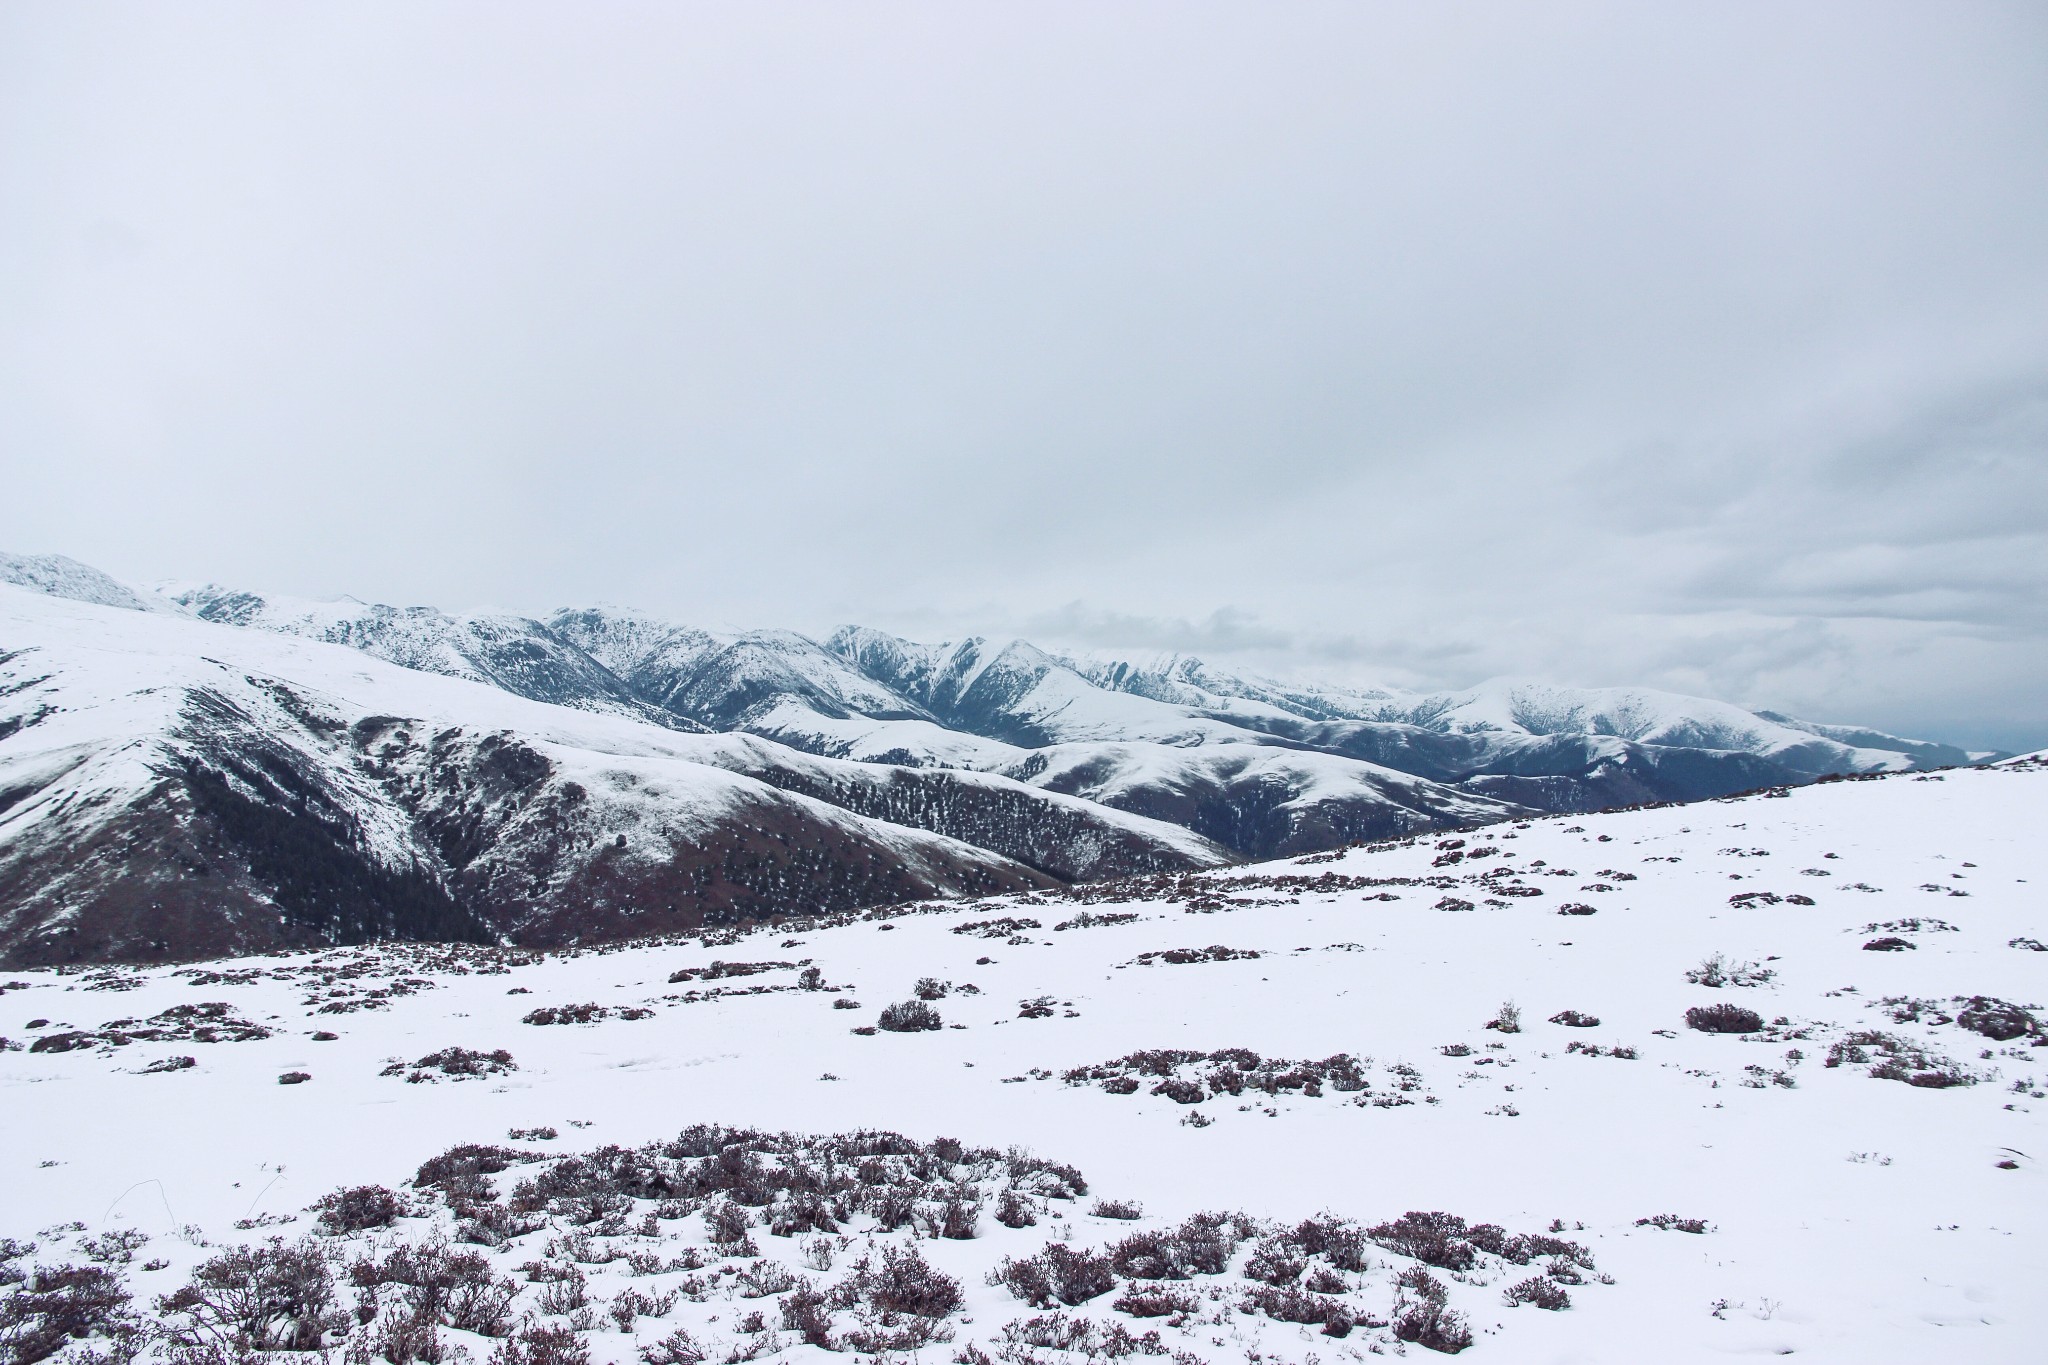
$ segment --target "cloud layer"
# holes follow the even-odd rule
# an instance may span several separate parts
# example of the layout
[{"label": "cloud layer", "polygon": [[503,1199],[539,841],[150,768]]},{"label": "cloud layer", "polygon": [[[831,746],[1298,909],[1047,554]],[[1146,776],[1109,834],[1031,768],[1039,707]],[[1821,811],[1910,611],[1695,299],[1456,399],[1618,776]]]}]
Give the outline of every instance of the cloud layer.
[{"label": "cloud layer", "polygon": [[1503,671],[1577,683],[1642,682],[2008,748],[2048,741],[2048,18],[2029,5],[1600,6],[606,6],[185,6],[138,11],[76,4],[0,11],[0,544],[69,553],[132,577],[203,576],[297,592],[531,609],[606,598],[698,621],[823,627],[847,618],[929,635],[1012,630],[1094,647],[1192,650],[1366,681],[1454,685]]}]

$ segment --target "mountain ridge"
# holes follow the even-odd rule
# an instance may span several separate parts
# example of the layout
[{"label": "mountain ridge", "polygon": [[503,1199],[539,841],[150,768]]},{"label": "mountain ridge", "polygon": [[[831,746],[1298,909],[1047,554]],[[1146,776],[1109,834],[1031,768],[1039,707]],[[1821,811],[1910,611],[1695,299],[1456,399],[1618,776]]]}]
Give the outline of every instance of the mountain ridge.
[{"label": "mountain ridge", "polygon": [[0,961],[258,950],[303,941],[429,936],[551,944],[780,914],[805,903],[845,907],[1186,870],[1538,815],[1687,800],[1980,757],[1943,745],[1640,688],[1570,689],[1512,680],[1430,695],[1296,683],[1232,672],[1191,656],[1068,655],[1008,637],[925,644],[855,625],[817,639],[792,631],[711,631],[619,608],[568,608],[540,617],[276,597],[204,584],[140,590],[62,556],[0,558],[0,803]]}]

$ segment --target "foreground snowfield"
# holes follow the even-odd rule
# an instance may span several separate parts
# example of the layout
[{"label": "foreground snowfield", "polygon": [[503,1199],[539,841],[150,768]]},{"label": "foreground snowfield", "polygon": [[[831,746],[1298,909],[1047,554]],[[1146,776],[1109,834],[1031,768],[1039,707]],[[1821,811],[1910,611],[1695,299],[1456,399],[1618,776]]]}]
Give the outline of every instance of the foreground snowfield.
[{"label": "foreground snowfield", "polygon": [[[1963,1027],[1970,997],[2036,1008],[2048,997],[2048,872],[2041,859],[2048,767],[2027,763],[1834,783],[1790,793],[1473,830],[1454,851],[1435,838],[1065,897],[1008,898],[819,927],[554,955],[337,950],[183,968],[15,974],[0,997],[0,1033],[18,1045],[214,1000],[274,1035],[250,1041],[137,1041],[0,1054],[0,1235],[40,1244],[15,1265],[85,1263],[84,1239],[123,1227],[151,1237],[120,1270],[144,1302],[232,1243],[315,1234],[309,1203],[343,1185],[404,1189],[423,1216],[321,1244],[343,1255],[452,1229],[449,1211],[409,1183],[420,1163],[458,1142],[500,1143],[545,1155],[663,1141],[700,1122],[823,1135],[867,1127],[1035,1154],[1080,1168],[1088,1195],[1040,1201],[1036,1227],[1005,1228],[987,1203],[972,1241],[925,1237],[854,1214],[816,1265],[815,1235],[751,1234],[760,1252],[829,1288],[869,1244],[910,1243],[966,1292],[941,1341],[891,1358],[1076,1360],[1011,1322],[1042,1315],[984,1276],[1054,1240],[1093,1248],[1212,1209],[1290,1224],[1324,1211],[1371,1225],[1429,1209],[1581,1243],[1598,1271],[1565,1269],[1571,1308],[1508,1307],[1501,1291],[1545,1270],[1481,1254],[1470,1271],[1430,1271],[1471,1326],[1475,1357],[1517,1361],[1683,1361],[1762,1353],[1840,1362],[2035,1361],[2048,1349],[2048,1240],[2041,1026],[2002,1040]],[[697,1213],[645,1223],[646,1201],[592,1242],[655,1253],[668,1268],[639,1276],[565,1241],[562,1214],[488,1257],[522,1287],[512,1317],[540,1307],[521,1265],[580,1257],[596,1311],[571,1319],[594,1360],[624,1362],[681,1327],[709,1358],[829,1358],[781,1327],[776,1296],[744,1297]],[[1430,1356],[1383,1325],[1417,1295],[1394,1282],[1417,1262],[1377,1244],[1363,1272],[1309,1265],[1358,1323],[1343,1337],[1243,1310],[1247,1240],[1226,1272],[1168,1286],[1197,1296],[1195,1313],[1138,1320],[1111,1308],[1124,1286],[1061,1312],[1160,1334],[1160,1348],[1214,1361],[1328,1361],[1376,1353]],[[1365,1088],[1210,1094],[1193,1104],[1060,1076],[1146,1048],[1313,1060],[1353,1053]],[[515,1072],[412,1084],[380,1071],[452,1046],[511,1052]],[[937,1032],[855,1034],[924,976],[952,984]],[[1937,1087],[1871,1076],[1882,1051],[1829,1052],[1862,1029],[1921,1048],[1905,1071],[1974,1082]],[[1685,1010],[1722,1002],[1756,1010],[1768,1028],[1745,1036],[1688,1030]],[[602,1304],[628,1289],[683,1295],[624,1334]],[[1711,988],[1686,979],[1712,953],[1771,972],[1759,985]],[[592,1023],[524,1024],[534,1009],[587,1003],[614,1011]],[[746,976],[669,981],[715,961],[791,963]],[[1259,955],[1176,963],[1139,955],[1213,945]],[[446,1330],[444,1342],[481,1363],[501,1342]],[[1102,1196],[1142,1204],[1137,1223],[1091,1214]],[[1700,1234],[1637,1225],[1660,1213],[1707,1222]],[[1521,1006],[1519,1034],[1484,1028],[1506,999]],[[1566,1009],[1598,1017],[1597,1027],[1545,1022]],[[144,1076],[149,1063],[182,1055],[196,1066]],[[507,1130],[542,1126],[557,1138],[507,1142]],[[493,1176],[505,1196],[538,1165]],[[1056,929],[1083,914],[1136,920]],[[796,988],[808,963],[828,989]],[[1219,1063],[1176,1070],[1197,1083]],[[1914,947],[1866,952],[1882,936]]]}]

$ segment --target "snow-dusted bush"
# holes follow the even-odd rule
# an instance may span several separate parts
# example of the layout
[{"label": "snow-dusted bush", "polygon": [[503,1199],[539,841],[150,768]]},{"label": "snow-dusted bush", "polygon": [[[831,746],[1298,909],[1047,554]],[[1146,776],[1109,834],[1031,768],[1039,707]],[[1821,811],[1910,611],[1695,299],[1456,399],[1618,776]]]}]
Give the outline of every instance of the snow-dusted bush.
[{"label": "snow-dusted bush", "polygon": [[840,1306],[858,1308],[886,1325],[897,1314],[936,1320],[958,1311],[965,1299],[959,1282],[930,1265],[913,1247],[884,1246],[879,1259],[864,1257],[854,1263],[853,1272],[836,1287],[834,1302]]},{"label": "snow-dusted bush", "polygon": [[1410,1211],[1398,1219],[1367,1229],[1366,1235],[1383,1248],[1439,1268],[1456,1271],[1468,1270],[1477,1261],[1475,1248],[1465,1237],[1466,1225],[1463,1219],[1447,1213]]},{"label": "snow-dusted bush", "polygon": [[1685,1016],[1688,1027],[1698,1031],[1714,1033],[1747,1033],[1759,1031],[1764,1027],[1764,1019],[1754,1011],[1730,1004],[1723,1003],[1714,1005],[1688,1008]]},{"label": "snow-dusted bush", "polygon": [[1055,931],[1064,931],[1081,928],[1103,927],[1136,922],[1141,916],[1132,912],[1096,914],[1085,910],[1073,918],[1055,925]]},{"label": "snow-dusted bush", "polygon": [[[590,1365],[590,1351],[581,1337],[567,1325],[533,1323],[525,1326],[492,1353],[488,1365]],[[706,1357],[700,1352],[678,1354],[663,1365],[698,1365]]]},{"label": "snow-dusted bush", "polygon": [[938,1030],[944,1026],[941,1017],[925,1000],[915,999],[889,1005],[882,1010],[876,1021],[876,1027],[884,1031],[905,1032]]},{"label": "snow-dusted bush", "polygon": [[1823,1064],[1830,1069],[1844,1065],[1869,1065],[1869,1075],[1874,1078],[1901,1081],[1920,1088],[1946,1088],[1974,1084],[1977,1079],[1954,1062],[1900,1036],[1873,1030],[1851,1032],[1831,1045]]},{"label": "snow-dusted bush", "polygon": [[[1089,1319],[1054,1313],[1008,1322],[1001,1333],[1001,1359],[1021,1365],[1045,1360],[1033,1350],[1050,1350],[1085,1361],[1113,1360],[1134,1356],[1164,1356],[1169,1354],[1156,1331],[1133,1335],[1122,1323],[1113,1322],[1105,1327]],[[992,1365],[991,1358],[971,1345],[954,1358],[963,1365]]]},{"label": "snow-dusted bush", "polygon": [[1259,1313],[1276,1321],[1323,1326],[1327,1335],[1341,1337],[1347,1335],[1355,1323],[1351,1310],[1340,1299],[1294,1287],[1259,1284],[1247,1289],[1239,1305],[1241,1311]]},{"label": "snow-dusted bush", "polygon": [[988,938],[1009,938],[1028,930],[1041,929],[1041,923],[1035,919],[1006,917],[996,919],[968,922],[953,926],[951,932],[958,934],[971,934]]},{"label": "snow-dusted bush", "polygon": [[103,1267],[68,1265],[40,1266],[25,1274],[18,1272],[0,1295],[0,1359],[15,1365],[34,1365],[75,1342],[105,1342],[112,1346],[108,1358],[122,1360],[132,1356],[141,1339],[142,1323],[128,1310],[131,1297],[116,1273]]},{"label": "snow-dusted bush", "polygon": [[1050,1243],[1034,1256],[1023,1258],[1007,1258],[990,1273],[989,1283],[1009,1289],[1018,1298],[1035,1307],[1048,1308],[1057,1303],[1072,1306],[1091,1300],[1115,1288],[1117,1279],[1109,1259],[1085,1249],[1076,1250],[1063,1243]]},{"label": "snow-dusted bush", "polygon": [[1400,1306],[1392,1322],[1393,1333],[1400,1340],[1413,1343],[1443,1353],[1458,1353],[1472,1344],[1472,1334],[1463,1316],[1440,1302],[1427,1299]]},{"label": "snow-dusted bush", "polygon": [[1760,987],[1776,976],[1775,970],[1749,962],[1735,962],[1718,951],[1701,960],[1698,966],[1685,972],[1688,983],[1719,989],[1723,987]]},{"label": "snow-dusted bush", "polygon": [[135,1251],[148,1244],[152,1238],[138,1229],[112,1229],[98,1236],[81,1239],[78,1249],[93,1261],[107,1265],[123,1265],[132,1263]]},{"label": "snow-dusted bush", "polygon": [[1229,1048],[1207,1053],[1183,1049],[1154,1049],[1135,1052],[1119,1059],[1066,1071],[1061,1078],[1070,1086],[1094,1082],[1112,1094],[1133,1094],[1141,1088],[1141,1078],[1158,1078],[1149,1091],[1183,1104],[1195,1104],[1213,1096],[1240,1095],[1249,1090],[1275,1096],[1294,1092],[1313,1099],[1330,1090],[1349,1093],[1370,1088],[1364,1072],[1370,1060],[1339,1053],[1319,1060],[1264,1058],[1249,1049]]},{"label": "snow-dusted bush", "polygon": [[[577,1227],[622,1231],[638,1200],[654,1201],[660,1216],[674,1218],[704,1211],[710,1235],[722,1244],[743,1245],[751,1228],[764,1222],[773,1236],[835,1231],[858,1214],[870,1214],[887,1230],[912,1224],[929,1236],[971,1238],[982,1203],[1002,1195],[1012,1216],[1028,1210],[1032,1199],[1074,1199],[1087,1192],[1087,1183],[1074,1168],[1015,1150],[1003,1154],[942,1138],[924,1144],[894,1133],[867,1131],[822,1137],[698,1125],[670,1140],[637,1148],[610,1146],[550,1160],[505,1148],[465,1145],[423,1164],[416,1185],[439,1192],[463,1218],[489,1232],[492,1218],[555,1218]],[[502,1199],[488,1176],[536,1161],[544,1164]]]},{"label": "snow-dusted bush", "polygon": [[1504,1301],[1510,1306],[1518,1306],[1525,1303],[1551,1311],[1559,1311],[1569,1308],[1571,1302],[1568,1292],[1549,1276],[1532,1276],[1513,1285],[1503,1293]]},{"label": "snow-dusted bush", "polygon": [[832,1334],[834,1325],[830,1298],[805,1281],[797,1286],[781,1300],[782,1325],[785,1329],[795,1331],[806,1344],[829,1350],[834,1348]]},{"label": "snow-dusted bush", "polygon": [[1037,1225],[1036,1210],[1032,1201],[1013,1189],[1006,1189],[999,1196],[996,1215],[996,1220],[1004,1226],[1015,1229]]},{"label": "snow-dusted bush", "polygon": [[1240,1271],[1245,1278],[1273,1285],[1286,1285],[1297,1281],[1308,1266],[1307,1255],[1284,1233],[1268,1235],[1256,1245]]},{"label": "snow-dusted bush", "polygon": [[1140,953],[1133,961],[1138,965],[1151,966],[1155,964],[1178,965],[1258,959],[1263,955],[1255,949],[1237,949],[1222,945],[1211,945],[1204,948],[1180,948]]},{"label": "snow-dusted bush", "polygon": [[1397,1288],[1422,1300],[1442,1303],[1447,1300],[1448,1292],[1444,1284],[1421,1265],[1407,1267],[1396,1277],[1395,1284]]},{"label": "snow-dusted bush", "polygon": [[1553,1258],[1587,1270],[1593,1269],[1593,1258],[1584,1246],[1548,1233],[1511,1234],[1495,1223],[1470,1224],[1450,1213],[1410,1211],[1398,1219],[1366,1229],[1364,1235],[1387,1250],[1444,1270],[1463,1272],[1477,1264],[1481,1252],[1512,1264],[1526,1265],[1539,1256]]},{"label": "snow-dusted bush", "polygon": [[1291,1239],[1308,1255],[1321,1257],[1330,1265],[1340,1270],[1363,1272],[1371,1266],[1366,1251],[1368,1240],[1366,1232],[1350,1221],[1326,1215],[1304,1220],[1292,1230]]},{"label": "snow-dusted bush", "polygon": [[1566,1055],[1579,1054],[1592,1057],[1608,1056],[1621,1059],[1634,1060],[1638,1058],[1638,1051],[1632,1046],[1618,1045],[1605,1049],[1598,1044],[1574,1040],[1566,1045]]},{"label": "snow-dusted bush", "polygon": [[443,1079],[457,1080],[481,1078],[519,1070],[511,1054],[502,1048],[486,1053],[457,1046],[444,1048],[410,1063],[400,1060],[388,1063],[379,1074],[388,1077],[404,1076],[408,1083],[415,1084]]},{"label": "snow-dusted bush", "polygon": [[722,1202],[715,1205],[706,1213],[704,1221],[708,1236],[714,1245],[725,1248],[736,1248],[750,1245],[749,1231],[754,1225],[754,1218],[746,1208],[731,1202]]},{"label": "snow-dusted bush", "polygon": [[385,1257],[360,1259],[350,1266],[349,1279],[359,1293],[357,1318],[395,1309],[415,1323],[445,1326],[489,1337],[504,1337],[511,1329],[511,1307],[520,1290],[516,1282],[495,1275],[490,1260],[481,1253],[454,1249],[439,1241],[394,1247]]},{"label": "snow-dusted bush", "polygon": [[540,1026],[591,1023],[614,1017],[625,1020],[639,1020],[652,1017],[654,1010],[644,1007],[630,1007],[614,1008],[591,1003],[536,1008],[521,1019],[523,1023]]},{"label": "snow-dusted bush", "polygon": [[[707,1353],[686,1330],[676,1329],[657,1341],[641,1347],[637,1354],[644,1365],[701,1365],[707,1358]],[[528,1365],[525,1361],[501,1361],[494,1355],[491,1365]]]},{"label": "snow-dusted bush", "polygon": [[1144,1280],[1184,1280],[1198,1274],[1213,1275],[1224,1272],[1241,1239],[1234,1220],[1229,1215],[1204,1213],[1190,1216],[1174,1229],[1136,1231],[1106,1249],[1114,1270],[1128,1278]]},{"label": "snow-dusted bush", "polygon": [[2040,1024],[2030,1010],[2014,1003],[1987,996],[1971,996],[1963,1003],[1954,1020],[1958,1026],[1997,1041],[2007,1041],[2040,1031]]},{"label": "snow-dusted bush", "polygon": [[1148,1285],[1128,1287],[1111,1305],[1116,1310],[1140,1318],[1168,1317],[1179,1318],[1191,1315],[1199,1310],[1199,1302],[1192,1296],[1180,1291]]},{"label": "snow-dusted bush", "polygon": [[170,1339],[179,1347],[239,1353],[251,1351],[318,1351],[326,1348],[328,1335],[346,1332],[350,1319],[337,1306],[333,1276],[326,1255],[309,1241],[289,1246],[274,1238],[268,1245],[235,1247],[200,1264],[186,1286],[158,1300],[157,1309],[166,1318]]},{"label": "snow-dusted bush", "polygon": [[338,1190],[316,1201],[311,1207],[318,1212],[317,1222],[320,1230],[330,1235],[338,1235],[390,1225],[403,1211],[395,1192],[381,1186],[367,1185]]}]

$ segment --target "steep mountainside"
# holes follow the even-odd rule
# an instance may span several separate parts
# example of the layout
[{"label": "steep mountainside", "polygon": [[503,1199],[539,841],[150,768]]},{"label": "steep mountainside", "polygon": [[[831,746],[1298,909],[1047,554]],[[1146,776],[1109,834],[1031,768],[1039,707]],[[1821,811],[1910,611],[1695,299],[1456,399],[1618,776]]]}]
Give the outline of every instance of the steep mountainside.
[{"label": "steep mountainside", "polygon": [[0,583],[10,583],[55,597],[162,614],[181,615],[185,610],[175,601],[160,593],[130,586],[93,567],[61,555],[21,555],[0,551]]},{"label": "steep mountainside", "polygon": [[530,699],[599,712],[629,716],[691,731],[705,728],[674,712],[645,704],[605,666],[534,620],[510,615],[452,616],[431,607],[402,608],[349,601],[325,603],[273,598],[208,586],[174,591],[172,600],[203,620],[320,640],[353,648],[405,668],[482,682]]},{"label": "steep mountainside", "polygon": [[[0,557],[11,590],[0,748],[0,949],[33,958],[236,950],[277,943],[425,936],[555,942],[812,907],[973,892],[1010,878],[1035,886],[1201,867],[1528,816],[1711,797],[1857,774],[1983,759],[1948,747],[1643,689],[1576,690],[1505,681],[1437,695],[1297,684],[1233,673],[1196,659],[1060,655],[1014,639],[927,645],[852,626],[819,641],[788,631],[712,632],[606,607],[530,617],[279,598],[215,587],[133,588],[72,560]],[[118,657],[125,690],[104,691],[99,662]]]},{"label": "steep mountainside", "polygon": [[18,962],[143,958],[394,937],[555,943],[654,932],[734,919],[1214,865],[1230,855],[1184,830],[986,774],[937,774],[821,759],[750,737],[697,735],[526,700],[485,684],[394,667],[340,646],[51,598],[0,586],[0,960]]},{"label": "steep mountainside", "polygon": [[[521,695],[593,711],[653,711],[678,727],[753,734],[818,756],[937,770],[931,777],[890,779],[899,792],[913,785],[927,794],[918,809],[944,809],[983,798],[975,781],[937,773],[994,772],[1094,801],[1086,781],[1060,787],[1045,779],[1044,745],[1086,743],[1103,746],[1093,766],[1123,774],[1106,806],[1139,813],[1158,812],[1244,856],[1261,856],[1317,838],[1376,837],[1515,813],[1519,798],[1486,791],[1450,792],[1360,756],[1333,754],[1321,765],[1256,761],[1242,755],[1189,761],[1183,750],[1198,745],[1303,746],[1143,698],[1093,686],[1063,663],[1023,643],[998,648],[973,640],[951,650],[932,650],[865,632],[896,655],[924,658],[923,672],[847,656],[848,631],[824,645],[792,632],[711,633],[604,607],[558,612],[544,622],[512,617],[452,617],[438,611],[269,599],[212,587],[177,589],[176,601],[208,620],[347,644],[400,665],[493,683]],[[1064,876],[1095,857],[1048,859],[1049,841],[1038,831],[1020,841],[1034,865]],[[1014,857],[1020,850],[999,837],[993,847]],[[929,827],[973,838],[953,822]],[[1067,753],[1060,768],[1088,766]],[[867,784],[845,784],[847,801]]]}]

